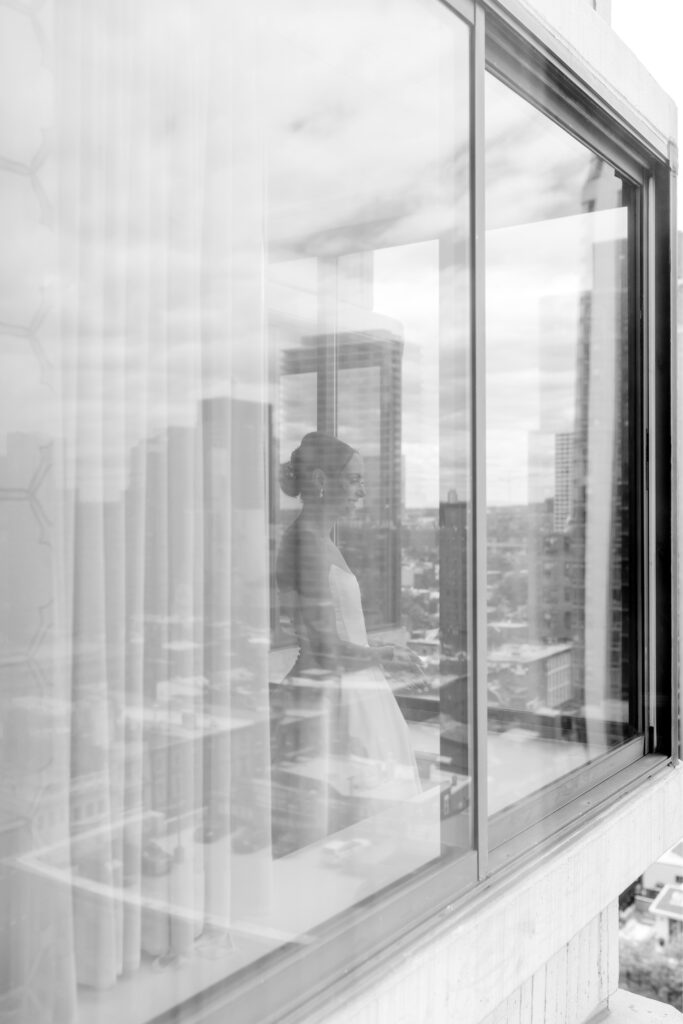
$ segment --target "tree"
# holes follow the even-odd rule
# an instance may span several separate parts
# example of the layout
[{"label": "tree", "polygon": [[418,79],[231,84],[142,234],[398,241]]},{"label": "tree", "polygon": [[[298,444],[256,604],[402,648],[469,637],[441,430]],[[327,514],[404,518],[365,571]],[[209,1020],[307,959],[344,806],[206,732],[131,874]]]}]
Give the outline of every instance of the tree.
[{"label": "tree", "polygon": [[646,942],[638,942],[622,939],[620,943],[620,985],[632,992],[665,1002],[683,1011],[683,941],[678,939],[661,949],[655,939],[651,938]]}]

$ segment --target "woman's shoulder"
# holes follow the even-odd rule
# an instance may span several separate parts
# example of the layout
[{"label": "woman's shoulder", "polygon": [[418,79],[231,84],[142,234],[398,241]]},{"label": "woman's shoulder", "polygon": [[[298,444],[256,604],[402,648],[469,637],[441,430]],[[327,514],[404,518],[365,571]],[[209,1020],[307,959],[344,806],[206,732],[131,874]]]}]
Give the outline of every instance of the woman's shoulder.
[{"label": "woman's shoulder", "polygon": [[279,547],[276,569],[277,581],[280,588],[301,589],[301,580],[313,574],[318,575],[327,562],[325,540],[315,531],[308,528],[297,520],[286,529]]},{"label": "woman's shoulder", "polygon": [[292,550],[307,549],[324,552],[326,545],[326,541],[316,530],[297,519],[288,526],[283,535],[280,545],[280,551],[288,552]]}]

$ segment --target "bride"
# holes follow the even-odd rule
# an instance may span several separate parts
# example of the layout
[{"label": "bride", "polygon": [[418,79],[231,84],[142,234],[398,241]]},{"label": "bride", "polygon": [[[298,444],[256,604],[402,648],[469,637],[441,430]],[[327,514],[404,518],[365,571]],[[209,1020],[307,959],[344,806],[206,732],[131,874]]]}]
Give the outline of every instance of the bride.
[{"label": "bride", "polygon": [[[361,454],[339,439],[320,432],[307,433],[279,474],[284,493],[301,498],[302,509],[283,537],[278,556],[276,574],[283,608],[289,615],[300,647],[297,659],[286,679],[316,691],[324,708],[314,758],[319,783],[334,784],[333,792],[351,796],[355,807],[352,817],[363,817],[373,806],[373,795],[380,791],[394,800],[405,800],[419,792],[420,786],[408,729],[384,671],[384,666],[422,672],[419,658],[409,649],[392,644],[369,645],[358,582],[330,535],[337,519],[349,515],[365,494]],[[322,835],[334,830],[335,815],[328,806]]]}]

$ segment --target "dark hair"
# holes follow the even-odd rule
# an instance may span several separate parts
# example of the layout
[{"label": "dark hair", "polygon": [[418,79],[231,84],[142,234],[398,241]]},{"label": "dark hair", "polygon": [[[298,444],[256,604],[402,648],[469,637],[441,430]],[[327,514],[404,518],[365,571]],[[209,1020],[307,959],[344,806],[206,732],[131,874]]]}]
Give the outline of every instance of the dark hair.
[{"label": "dark hair", "polygon": [[285,494],[294,497],[301,495],[305,496],[309,488],[310,477],[314,470],[321,469],[329,477],[339,476],[356,451],[344,442],[331,435],[315,431],[304,436],[299,447],[292,452],[289,462],[280,465],[280,485]]}]

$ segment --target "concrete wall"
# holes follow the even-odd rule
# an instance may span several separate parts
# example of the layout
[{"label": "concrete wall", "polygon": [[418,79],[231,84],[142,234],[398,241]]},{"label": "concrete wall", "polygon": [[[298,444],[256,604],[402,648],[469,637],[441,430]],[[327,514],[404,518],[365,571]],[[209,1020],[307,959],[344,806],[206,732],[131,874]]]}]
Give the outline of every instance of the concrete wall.
[{"label": "concrete wall", "polygon": [[599,1009],[605,1006],[618,985],[618,902],[614,901],[608,908],[591,921],[567,944],[529,978],[525,981],[484,1020],[483,1024],[571,1024],[577,1021],[585,1021]]},{"label": "concrete wall", "polygon": [[677,117],[675,103],[661,88],[652,75],[613,31],[606,19],[587,2],[577,3],[570,0],[495,0],[496,4],[524,24],[572,70],[585,82],[607,96],[616,113],[665,157],[668,152],[669,142],[677,137]]},{"label": "concrete wall", "polygon": [[611,0],[593,0],[593,7],[609,24],[611,19]]},{"label": "concrete wall", "polygon": [[618,894],[683,834],[683,764],[622,799],[555,852],[512,880],[498,879],[485,892],[476,894],[461,916],[438,924],[428,939],[401,953],[392,969],[378,971],[377,976],[356,985],[350,975],[326,1009],[301,1019],[304,1024],[527,1024],[581,1024],[605,1005],[618,986]]}]

